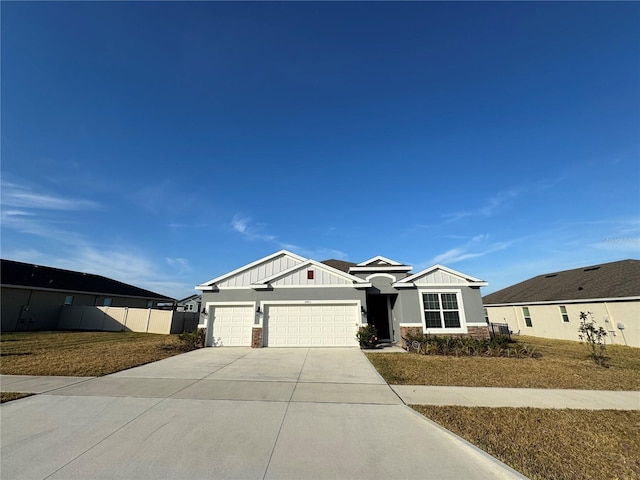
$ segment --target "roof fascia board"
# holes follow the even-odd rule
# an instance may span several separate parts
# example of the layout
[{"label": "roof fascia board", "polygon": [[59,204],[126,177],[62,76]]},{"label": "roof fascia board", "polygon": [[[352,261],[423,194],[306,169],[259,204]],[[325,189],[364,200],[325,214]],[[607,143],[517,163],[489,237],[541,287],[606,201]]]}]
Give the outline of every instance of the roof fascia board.
[{"label": "roof fascia board", "polygon": [[224,274],[206,282],[200,285],[196,286],[196,289],[200,290],[202,289],[198,287],[210,286],[223,280],[234,275],[277,257],[277,256],[284,255],[289,256],[303,263],[306,259],[289,251],[283,249],[246,265],[240,267],[230,272]]},{"label": "roof fascia board", "polygon": [[382,272],[389,271],[402,272],[406,272],[410,271],[413,267],[404,265],[392,266],[379,265],[377,266],[354,266],[349,268],[349,272],[353,271],[356,272],[373,272],[378,271]]},{"label": "roof fascia board", "polygon": [[520,306],[535,305],[573,304],[586,303],[629,301],[640,301],[640,296],[634,296],[630,297],[616,297],[598,298],[582,299],[560,300],[539,301],[533,302],[522,301],[518,302],[494,304],[483,304],[484,307]]}]

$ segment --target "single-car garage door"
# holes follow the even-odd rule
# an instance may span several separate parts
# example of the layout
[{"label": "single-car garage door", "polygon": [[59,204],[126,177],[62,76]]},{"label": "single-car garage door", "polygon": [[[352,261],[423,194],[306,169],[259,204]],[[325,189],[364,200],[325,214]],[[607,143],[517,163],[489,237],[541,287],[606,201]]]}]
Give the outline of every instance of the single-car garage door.
[{"label": "single-car garage door", "polygon": [[357,304],[297,304],[293,305],[269,305],[265,307],[264,322],[264,327],[266,331],[266,345],[272,347],[299,347],[317,346],[321,347],[336,346],[357,346],[356,338],[357,326],[360,322],[359,313]]},{"label": "single-car garage door", "polygon": [[251,346],[252,329],[254,317],[253,306],[243,306],[212,306],[210,310],[210,315],[212,323],[212,334],[211,345],[218,346]]}]

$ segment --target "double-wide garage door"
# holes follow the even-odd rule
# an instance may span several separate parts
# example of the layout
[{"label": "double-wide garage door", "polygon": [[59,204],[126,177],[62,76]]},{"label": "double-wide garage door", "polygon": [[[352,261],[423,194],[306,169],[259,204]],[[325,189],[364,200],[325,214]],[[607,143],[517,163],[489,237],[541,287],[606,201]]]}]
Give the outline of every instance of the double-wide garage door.
[{"label": "double-wide garage door", "polygon": [[[357,304],[268,304],[264,306],[263,327],[263,338],[265,347],[299,347],[358,346],[355,337],[360,320],[360,316]],[[249,305],[216,305],[211,308],[212,330],[210,344],[217,346],[250,346],[255,316],[254,306]]]},{"label": "double-wide garage door", "polygon": [[308,304],[280,305],[274,304],[265,307],[264,318],[264,329],[265,346],[274,347],[308,347],[316,346],[320,347],[335,346],[356,346],[357,342],[355,337],[360,319],[357,304]]}]

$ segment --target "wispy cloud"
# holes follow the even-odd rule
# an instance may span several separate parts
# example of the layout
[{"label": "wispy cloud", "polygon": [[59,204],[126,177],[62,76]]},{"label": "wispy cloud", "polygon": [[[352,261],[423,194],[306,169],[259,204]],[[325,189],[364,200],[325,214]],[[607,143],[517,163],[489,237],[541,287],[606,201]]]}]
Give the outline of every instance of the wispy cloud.
[{"label": "wispy cloud", "polygon": [[[81,210],[94,210],[101,207],[97,202],[91,200],[64,196],[59,194],[40,192],[35,192],[32,188],[14,183],[2,182],[2,205],[26,209],[49,210],[62,210],[66,211]],[[23,216],[29,212],[22,211]]]},{"label": "wispy cloud", "polygon": [[188,259],[179,257],[175,258],[169,258],[169,257],[165,259],[167,264],[173,268],[176,269],[179,274],[188,273],[193,270],[188,260]]},{"label": "wispy cloud", "polygon": [[249,217],[238,214],[236,214],[231,221],[231,225],[232,229],[249,239],[270,242],[282,249],[286,249],[305,257],[316,259],[323,259],[332,258],[346,260],[348,256],[345,252],[337,249],[323,247],[317,248],[311,248],[298,245],[288,242],[280,240],[278,236],[264,232],[265,225],[256,223]]},{"label": "wispy cloud", "polygon": [[274,241],[278,238],[274,235],[263,232],[264,226],[255,224],[250,217],[246,217],[236,214],[231,221],[231,225],[233,230],[243,235],[250,240]]},{"label": "wispy cloud", "polygon": [[452,214],[444,214],[447,223],[455,222],[463,218],[474,216],[478,216],[489,217],[494,215],[504,208],[508,207],[511,202],[524,193],[525,189],[522,187],[515,187],[510,189],[500,192],[488,198],[479,208],[471,210],[452,213]]},{"label": "wispy cloud", "polygon": [[479,257],[508,248],[512,242],[505,241],[503,242],[489,242],[489,235],[485,234],[481,234],[473,237],[463,245],[450,249],[434,257],[428,262],[424,266],[436,264],[451,264]]}]

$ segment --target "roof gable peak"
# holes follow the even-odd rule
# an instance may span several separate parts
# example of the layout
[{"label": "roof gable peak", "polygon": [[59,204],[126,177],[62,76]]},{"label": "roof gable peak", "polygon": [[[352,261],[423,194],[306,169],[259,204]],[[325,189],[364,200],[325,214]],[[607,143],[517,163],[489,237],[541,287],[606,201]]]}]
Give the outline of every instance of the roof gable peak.
[{"label": "roof gable peak", "polygon": [[379,255],[357,264],[358,267],[375,266],[401,266],[405,265],[401,263]]}]

